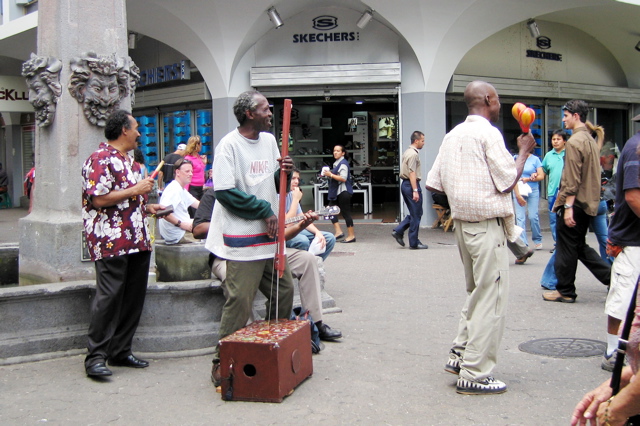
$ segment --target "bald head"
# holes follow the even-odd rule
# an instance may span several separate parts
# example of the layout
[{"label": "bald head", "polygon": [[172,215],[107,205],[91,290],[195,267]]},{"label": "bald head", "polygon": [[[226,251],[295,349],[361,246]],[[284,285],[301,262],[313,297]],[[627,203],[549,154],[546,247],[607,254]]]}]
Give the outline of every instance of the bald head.
[{"label": "bald head", "polygon": [[484,117],[491,121],[496,121],[499,117],[500,106],[499,99],[496,89],[489,83],[482,81],[473,81],[466,86],[464,94],[464,100],[468,108],[470,115],[479,115]]}]

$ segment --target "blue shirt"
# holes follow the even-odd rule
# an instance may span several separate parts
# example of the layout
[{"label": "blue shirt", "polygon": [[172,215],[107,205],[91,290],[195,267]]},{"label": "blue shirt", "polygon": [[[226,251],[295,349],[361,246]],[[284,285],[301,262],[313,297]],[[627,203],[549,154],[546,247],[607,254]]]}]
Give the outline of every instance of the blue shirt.
[{"label": "blue shirt", "polygon": [[[540,159],[536,156],[532,154],[526,160],[521,178],[529,178],[533,173],[537,172],[537,169],[542,166]],[[534,182],[527,182],[533,191],[538,188],[538,181]],[[514,155],[514,160],[518,158],[518,155]]]}]

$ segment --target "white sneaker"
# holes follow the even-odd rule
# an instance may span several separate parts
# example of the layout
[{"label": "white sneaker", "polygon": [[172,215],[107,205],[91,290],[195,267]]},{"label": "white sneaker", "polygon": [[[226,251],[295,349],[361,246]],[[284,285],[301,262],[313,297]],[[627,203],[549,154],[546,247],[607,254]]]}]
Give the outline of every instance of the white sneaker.
[{"label": "white sneaker", "polygon": [[537,243],[539,244],[535,244],[534,248],[536,249],[534,250],[542,250],[543,247],[542,243]]},{"label": "white sneaker", "polygon": [[447,372],[458,375],[460,372],[460,365],[461,355],[453,349],[451,349],[449,354],[449,358],[446,363],[444,369]]},{"label": "white sneaker", "polygon": [[456,388],[456,392],[460,394],[471,395],[501,394],[507,391],[507,387],[504,382],[497,380],[492,377],[487,377],[486,379],[478,381],[473,381],[461,378],[458,379]]}]

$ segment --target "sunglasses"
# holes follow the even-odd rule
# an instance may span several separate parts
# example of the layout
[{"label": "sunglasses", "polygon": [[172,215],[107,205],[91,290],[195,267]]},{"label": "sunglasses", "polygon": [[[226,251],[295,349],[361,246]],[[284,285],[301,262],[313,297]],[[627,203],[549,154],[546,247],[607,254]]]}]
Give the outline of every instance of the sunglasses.
[{"label": "sunglasses", "polygon": [[179,169],[183,164],[192,164],[192,162],[191,161],[187,159],[181,158],[174,163],[174,167],[175,169]]}]

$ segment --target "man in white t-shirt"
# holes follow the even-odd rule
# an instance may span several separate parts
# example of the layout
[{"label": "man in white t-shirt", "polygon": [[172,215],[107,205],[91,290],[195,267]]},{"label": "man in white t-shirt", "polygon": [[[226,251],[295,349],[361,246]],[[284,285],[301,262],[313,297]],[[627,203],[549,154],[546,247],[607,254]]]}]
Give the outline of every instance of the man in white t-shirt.
[{"label": "man in white t-shirt", "polygon": [[194,242],[196,241],[191,234],[193,221],[188,214],[188,207],[198,208],[200,202],[188,192],[185,188],[191,181],[193,174],[193,167],[190,161],[182,158],[174,162],[175,178],[166,187],[162,194],[160,201],[161,205],[168,206],[173,206],[174,211],[159,222],[159,231],[166,244],[180,244]]}]

